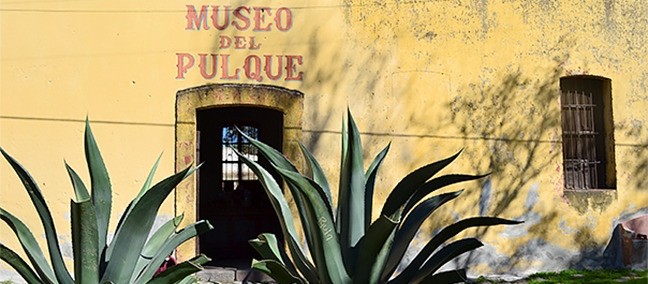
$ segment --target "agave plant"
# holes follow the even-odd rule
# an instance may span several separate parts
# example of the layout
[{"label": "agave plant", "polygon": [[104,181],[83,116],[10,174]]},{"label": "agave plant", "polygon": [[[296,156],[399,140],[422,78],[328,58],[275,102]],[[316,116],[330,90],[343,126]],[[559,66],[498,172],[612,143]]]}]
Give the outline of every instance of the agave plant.
[{"label": "agave plant", "polygon": [[75,171],[66,162],[66,168],[75,191],[76,201],[71,200],[71,223],[74,269],[73,276],[65,265],[57,239],[58,235],[49,209],[37,184],[28,172],[12,157],[0,148],[2,153],[22,182],[44,226],[50,260],[49,264],[31,231],[21,220],[0,207],[0,218],[11,227],[26,254],[31,266],[15,252],[0,243],[0,258],[11,266],[29,283],[173,283],[188,281],[189,275],[201,269],[201,265],[210,260],[206,256],[201,255],[172,267],[161,273],[155,274],[159,267],[178,245],[191,238],[212,228],[208,222],[200,221],[176,231],[183,215],[170,219],[149,236],[159,207],[172,189],[196,169],[188,168],[151,186],[152,179],[159,162],[159,158],[155,163],[138,195],[132,200],[119,220],[112,242],[107,241],[109,221],[112,201],[110,180],[101,155],[87,120],[86,119],[85,136],[85,147],[86,159],[91,179],[90,193]]},{"label": "agave plant", "polygon": [[377,155],[366,171],[364,169],[360,134],[349,111],[347,122],[342,125],[342,152],[337,209],[334,213],[329,184],[321,167],[312,154],[301,144],[301,149],[309,167],[307,173],[301,174],[285,156],[262,142],[246,137],[270,162],[272,169],[280,174],[294,198],[303,229],[308,251],[301,245],[290,210],[279,184],[266,169],[239,152],[239,157],[255,172],[265,189],[279,218],[286,243],[287,252],[272,234],[262,234],[249,242],[262,256],[263,260],[253,260],[253,268],[265,273],[281,283],[449,283],[465,281],[466,269],[437,272],[443,265],[459,255],[482,246],[481,242],[474,238],[461,239],[450,243],[439,249],[447,241],[469,227],[519,223],[521,222],[491,217],[475,217],[459,221],[444,228],[430,240],[418,254],[400,273],[395,273],[409,245],[424,221],[438,208],[449,201],[458,197],[462,191],[458,191],[427,197],[430,193],[449,185],[481,178],[485,175],[469,175],[453,174],[434,177],[439,171],[456,159],[459,153],[443,160],[428,164],[410,173],[397,184],[384,203],[380,216],[372,222],[372,201],[377,172],[390,148],[389,144]]}]

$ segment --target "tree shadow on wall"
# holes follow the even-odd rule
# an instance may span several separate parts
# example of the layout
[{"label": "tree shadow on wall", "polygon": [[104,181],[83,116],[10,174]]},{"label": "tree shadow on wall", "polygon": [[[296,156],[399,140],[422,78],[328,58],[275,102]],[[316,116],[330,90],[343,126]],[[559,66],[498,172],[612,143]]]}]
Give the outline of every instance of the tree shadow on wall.
[{"label": "tree shadow on wall", "polygon": [[[491,172],[490,176],[485,179],[477,200],[478,204],[478,214],[482,216],[497,216],[525,221],[524,224],[505,228],[500,235],[503,239],[511,239],[534,235],[532,240],[516,249],[512,256],[500,256],[490,247],[487,252],[473,251],[455,261],[455,265],[462,266],[477,263],[486,263],[497,273],[512,273],[520,263],[529,263],[540,257],[537,248],[544,245],[550,231],[559,229],[552,227],[560,213],[550,208],[548,214],[539,215],[536,211],[543,202],[539,202],[541,185],[543,190],[562,190],[562,180],[547,180],[546,177],[560,170],[560,126],[559,86],[560,70],[557,66],[540,78],[530,78],[519,72],[506,75],[500,82],[493,84],[486,83],[472,84],[461,92],[467,95],[455,97],[447,107],[452,111],[448,122],[457,126],[463,139],[463,146],[466,156],[472,157],[472,168],[475,173]],[[484,236],[493,227],[479,227],[475,234],[478,238]],[[456,209],[468,213],[476,213],[468,207],[472,204],[467,204],[466,208]]]},{"label": "tree shadow on wall", "polygon": [[[439,140],[443,148],[450,145],[452,149],[465,148],[458,162],[473,168],[473,173],[492,173],[484,182],[480,191],[469,190],[476,185],[470,184],[459,202],[453,203],[451,208],[437,212],[431,218],[435,223],[427,223],[427,232],[438,231],[440,224],[449,224],[459,216],[490,215],[526,221],[521,225],[506,228],[501,235],[505,240],[533,234],[533,239],[514,251],[512,255],[490,258],[478,253],[484,249],[472,252],[456,263],[459,267],[469,263],[488,263],[502,273],[509,272],[522,263],[535,261],[537,253],[558,254],[563,252],[538,252],[546,246],[550,232],[560,230],[580,244],[581,256],[595,248],[595,244],[578,238],[592,236],[587,227],[572,228],[559,222],[560,212],[550,208],[542,208],[543,216],[537,213],[540,206],[550,206],[551,202],[539,202],[540,190],[554,190],[556,198],[562,196],[563,180],[557,173],[561,172],[559,82],[561,69],[559,61],[541,76],[531,77],[519,72],[512,72],[494,83],[485,78],[451,91],[449,95],[459,94],[439,111],[449,114],[442,121],[420,121],[427,118],[414,112],[422,102],[417,100],[430,94],[410,94],[407,86],[402,90],[391,92],[393,96],[407,94],[401,107],[385,106],[384,99],[373,96],[386,93],[383,83],[393,75],[394,67],[389,49],[374,46],[370,43],[335,42],[325,37],[327,25],[295,23],[303,37],[288,37],[280,43],[287,52],[301,45],[303,52],[303,70],[309,70],[297,88],[304,93],[303,140],[307,147],[317,155],[339,153],[335,146],[328,145],[326,135],[339,135],[339,125],[347,105],[364,104],[365,115],[356,119],[367,127],[361,127],[363,143],[372,147],[363,147],[365,157],[375,156],[378,143],[383,147],[391,138]],[[433,155],[405,155],[398,161],[400,170],[408,170],[440,157]],[[385,131],[382,122],[394,116],[409,116],[406,125],[394,132]],[[644,148],[637,167],[633,167],[633,176],[647,175],[648,159]],[[330,181],[336,181],[337,160],[332,158],[335,162],[323,165]],[[486,235],[492,228],[477,228],[477,238]],[[648,187],[646,179],[636,178],[637,188]],[[456,134],[446,135],[447,125],[458,128]],[[640,137],[644,128],[628,128]],[[567,61],[566,55],[560,61]]]},{"label": "tree shadow on wall", "polygon": [[618,151],[632,158],[624,160],[617,165],[617,173],[621,172],[620,168],[626,170],[631,169],[622,174],[630,175],[631,185],[640,190],[648,190],[648,162],[648,132],[645,124],[648,123],[636,118],[632,118],[628,121],[619,123],[615,123],[615,132],[624,134],[622,135],[631,141],[615,141],[615,146]]},{"label": "tree shadow on wall", "polygon": [[[321,136],[331,134],[339,135],[339,124],[345,107],[355,101],[367,104],[366,109],[376,109],[357,120],[361,123],[369,121],[369,127],[361,128],[364,145],[382,144],[396,136],[415,139],[439,139],[442,146],[465,150],[458,162],[471,165],[473,173],[492,173],[483,183],[480,191],[470,191],[476,185],[470,184],[461,201],[453,203],[451,208],[437,212],[426,225],[426,232],[438,232],[440,224],[448,224],[461,216],[495,216],[526,221],[522,225],[507,227],[500,235],[504,240],[533,236],[526,243],[514,249],[511,255],[499,255],[492,246],[473,251],[454,263],[458,266],[484,262],[499,273],[510,273],[535,261],[547,261],[543,265],[561,267],[566,264],[572,267],[601,260],[602,246],[592,240],[594,233],[589,225],[574,225],[561,220],[561,211],[550,207],[553,202],[562,202],[563,189],[562,168],[559,86],[562,62],[568,61],[568,54],[560,54],[553,66],[535,78],[520,72],[511,72],[497,82],[482,78],[450,94],[459,94],[439,111],[448,113],[445,120],[437,121],[422,121],[419,112],[402,113],[398,111],[418,109],[419,100],[404,101],[402,108],[390,107],[385,112],[380,98],[373,95],[386,93],[379,82],[394,74],[384,71],[392,68],[389,54],[384,50],[370,46],[354,46],[364,52],[356,53],[344,51],[337,42],[321,46],[320,27],[303,30],[309,35],[308,50],[304,54],[304,70],[309,70],[299,88],[306,94],[303,120],[308,123],[304,136],[307,147],[317,153],[332,151]],[[387,118],[399,115],[409,116],[408,123],[396,132],[389,133],[379,124]],[[550,244],[550,238],[555,237],[557,231],[577,244],[577,254]],[[414,156],[398,161],[403,168],[421,165],[438,156]],[[646,176],[648,161],[645,149],[634,149],[642,153],[632,174]],[[556,200],[540,202],[541,191],[550,191]],[[482,237],[494,228],[483,227],[470,234]],[[364,157],[370,157],[377,152],[373,146],[364,148]],[[643,128],[628,127],[635,137],[642,137]],[[457,134],[446,135],[447,125],[458,128]],[[646,179],[637,178],[636,183],[639,188],[648,186]],[[402,99],[418,99],[429,94],[415,94]],[[409,94],[407,87],[391,95]],[[328,175],[336,171],[325,168]],[[329,176],[330,181],[336,181],[335,176]],[[296,41],[285,44],[302,44]],[[327,106],[320,106],[324,100]]]},{"label": "tree shadow on wall", "polygon": [[[551,213],[542,215],[536,213],[539,203],[540,185],[538,180],[560,170],[560,114],[559,95],[560,63],[556,62],[555,66],[540,77],[532,78],[518,72],[509,74],[497,82],[482,81],[465,87],[457,92],[466,95],[457,96],[440,111],[449,113],[445,121],[421,121],[417,113],[396,113],[400,110],[418,107],[418,101],[403,102],[404,108],[390,107],[388,112],[372,111],[358,121],[381,121],[391,116],[401,115],[408,116],[408,124],[395,133],[386,133],[379,124],[362,129],[363,145],[386,144],[386,140],[399,135],[407,139],[439,139],[442,146],[452,145],[454,149],[465,148],[460,160],[464,165],[468,159],[474,173],[493,173],[484,181],[481,191],[466,191],[461,201],[453,203],[451,208],[437,212],[426,225],[428,233],[438,231],[440,224],[451,224],[460,214],[465,217],[479,215],[524,220],[524,224],[505,229],[502,237],[514,239],[529,234],[534,235],[534,240],[516,250],[513,255],[492,257],[473,250],[455,264],[462,267],[472,263],[487,263],[502,273],[510,272],[524,262],[534,261],[537,250],[549,236],[549,232],[560,229],[552,227],[561,215],[555,210],[543,210]],[[304,133],[306,146],[314,152],[330,152],[330,146],[322,144],[322,134],[337,134],[344,104],[356,99],[352,95],[363,94],[366,109],[380,108],[381,100],[372,96],[381,93],[379,80],[384,80],[393,74],[383,73],[390,68],[389,56],[383,51],[366,45],[363,52],[353,54],[356,58],[349,60],[347,53],[317,44],[319,29],[310,30],[309,50],[304,55],[304,69],[309,71],[299,89],[307,94],[305,98],[304,121],[308,121],[310,130],[325,130]],[[413,156],[398,162],[405,168],[423,164],[436,157],[426,156]],[[543,190],[547,189],[562,190],[562,180],[545,180],[541,181]],[[444,135],[447,124],[459,127],[458,135]],[[479,238],[487,234],[491,227],[477,228],[475,235]],[[371,147],[364,147],[366,158],[377,153]],[[424,131],[425,135],[408,134],[413,129]],[[324,108],[319,107],[323,99],[329,104]],[[429,94],[418,94],[407,98],[417,98]],[[407,87],[400,93],[409,94]],[[336,171],[325,168],[327,174]],[[336,181],[335,176],[329,176],[329,180]],[[318,106],[318,111],[308,108]],[[357,68],[363,65],[368,68]]]},{"label": "tree shadow on wall", "polygon": [[[527,77],[519,73],[511,74],[499,83],[487,86],[471,85],[464,92],[470,93],[465,96],[458,96],[447,106],[453,111],[449,122],[459,126],[466,154],[474,158],[473,170],[478,173],[492,172],[485,181],[479,196],[479,215],[492,215],[526,221],[522,225],[507,227],[499,236],[509,239],[531,236],[525,243],[515,249],[510,256],[500,256],[490,248],[473,251],[454,262],[457,267],[485,263],[500,274],[517,274],[519,267],[540,261],[542,270],[554,270],[568,267],[578,269],[616,268],[604,253],[607,242],[601,243],[596,240],[594,230],[599,222],[595,216],[586,215],[576,224],[561,219],[561,212],[552,205],[567,202],[563,194],[561,142],[561,122],[559,96],[560,71],[558,67],[541,79]],[[641,139],[646,136],[642,123],[634,118],[627,122],[615,125],[615,132],[623,134],[630,142],[616,141],[617,152],[621,152],[625,158],[617,165],[617,169],[622,168],[626,175],[631,175],[629,187],[638,190],[648,188],[648,182],[644,177],[648,176],[648,145],[642,144]],[[557,234],[562,235],[577,247],[569,250],[555,245]],[[552,191],[553,200],[540,200],[540,187],[544,191]],[[476,230],[476,237],[485,236],[492,227],[483,227]],[[621,215],[648,211],[648,207],[629,209]],[[473,152],[485,147],[489,148],[486,153]],[[471,212],[468,207],[453,211]],[[610,224],[610,238],[616,224]],[[619,216],[613,223],[623,220],[624,216]]]},{"label": "tree shadow on wall", "polygon": [[[262,35],[257,34],[257,43],[261,45],[261,51],[272,50],[278,55],[290,55],[301,56],[302,61],[295,64],[294,73],[305,72],[302,80],[290,81],[275,81],[264,78],[260,82],[250,81],[254,84],[287,85],[304,93],[302,125],[305,146],[313,151],[319,147],[321,135],[328,134],[339,134],[339,126],[346,107],[357,102],[372,104],[372,100],[363,100],[365,94],[378,93],[377,84],[388,61],[389,52],[385,49],[381,50],[370,44],[361,46],[350,40],[352,31],[341,31],[346,34],[333,37],[330,35],[340,33],[338,26],[344,26],[346,19],[334,11],[340,7],[335,6],[315,5],[289,6],[293,14],[291,31],[284,33],[278,33],[272,42]],[[249,32],[230,29],[216,35],[217,39],[220,35],[235,36],[250,36]],[[229,50],[243,55],[243,57],[254,54],[259,55],[259,50]],[[213,53],[224,52],[220,49],[219,41],[215,40],[211,48]],[[243,0],[232,6],[255,6],[253,1]],[[315,22],[309,15],[327,15],[328,12],[332,16],[319,18]]]}]

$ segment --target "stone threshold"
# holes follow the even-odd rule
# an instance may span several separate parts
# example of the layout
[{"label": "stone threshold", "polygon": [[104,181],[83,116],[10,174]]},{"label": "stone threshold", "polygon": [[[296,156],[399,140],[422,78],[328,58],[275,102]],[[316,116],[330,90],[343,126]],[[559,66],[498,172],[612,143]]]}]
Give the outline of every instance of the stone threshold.
[{"label": "stone threshold", "polygon": [[205,266],[203,270],[196,273],[197,280],[201,283],[219,283],[223,284],[238,283],[275,283],[272,278],[261,272],[254,270],[229,267],[225,267]]}]

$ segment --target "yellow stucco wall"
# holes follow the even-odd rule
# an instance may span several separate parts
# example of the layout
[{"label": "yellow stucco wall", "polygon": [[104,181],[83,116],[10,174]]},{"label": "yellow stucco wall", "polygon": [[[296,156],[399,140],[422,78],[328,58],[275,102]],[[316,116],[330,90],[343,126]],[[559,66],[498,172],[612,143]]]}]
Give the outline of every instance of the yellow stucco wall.
[{"label": "yellow stucco wall", "polygon": [[[446,172],[493,173],[486,181],[463,184],[466,195],[435,215],[435,221],[425,225],[429,232],[439,227],[439,222],[483,213],[528,221],[519,227],[469,231],[489,245],[472,258],[474,274],[559,269],[596,257],[609,238],[613,225],[623,216],[648,211],[648,185],[644,180],[648,170],[648,116],[647,7],[640,1],[320,1],[207,1],[201,2],[100,0],[63,2],[1,1],[0,5],[0,145],[25,165],[42,187],[60,231],[65,253],[69,258],[69,199],[74,195],[63,166],[63,159],[79,170],[85,180],[82,137],[84,117],[88,114],[112,179],[114,191],[113,222],[136,193],[159,152],[164,152],[157,178],[174,173],[176,91],[212,83],[271,84],[303,92],[302,138],[320,160],[333,185],[337,180],[340,120],[349,105],[358,123],[366,150],[373,155],[391,140],[393,146],[380,173],[375,203],[376,215],[389,189],[406,173],[430,161],[446,157],[462,148],[465,152]],[[617,190],[608,198],[591,198],[593,205],[579,204],[563,193],[560,111],[558,92],[560,76],[588,74],[611,78],[617,179]],[[218,31],[207,18],[208,29],[187,29],[187,4],[199,9],[204,5],[259,8],[270,22],[283,6],[279,26],[274,21],[270,31],[255,31],[253,17],[256,10],[250,8],[250,27],[239,31],[234,25]],[[217,54],[217,61],[228,55],[230,71],[244,66],[249,56],[287,61],[292,56],[292,77],[285,68],[280,79],[258,78],[241,70],[238,79],[222,79],[222,68],[212,80],[200,75],[200,54]],[[0,206],[26,221],[38,237],[43,233],[29,199],[6,162],[0,165]],[[240,47],[219,48],[221,36],[241,36],[248,44]],[[194,66],[179,77],[178,54],[195,57]],[[0,227],[0,240],[13,249],[20,246],[3,223]],[[160,210],[161,220],[176,214],[171,197]],[[288,10],[293,24],[288,28]],[[256,45],[248,45],[252,35]]]}]

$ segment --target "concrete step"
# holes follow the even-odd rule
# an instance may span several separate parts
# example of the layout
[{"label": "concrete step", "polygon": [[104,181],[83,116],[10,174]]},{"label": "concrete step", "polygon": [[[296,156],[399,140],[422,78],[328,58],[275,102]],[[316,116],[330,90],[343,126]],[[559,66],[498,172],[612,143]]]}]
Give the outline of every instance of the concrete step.
[{"label": "concrete step", "polygon": [[196,273],[199,283],[219,283],[223,284],[238,283],[275,283],[272,278],[261,272],[254,270],[229,267],[223,267],[205,266],[203,271]]}]

